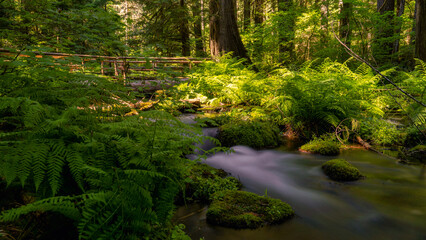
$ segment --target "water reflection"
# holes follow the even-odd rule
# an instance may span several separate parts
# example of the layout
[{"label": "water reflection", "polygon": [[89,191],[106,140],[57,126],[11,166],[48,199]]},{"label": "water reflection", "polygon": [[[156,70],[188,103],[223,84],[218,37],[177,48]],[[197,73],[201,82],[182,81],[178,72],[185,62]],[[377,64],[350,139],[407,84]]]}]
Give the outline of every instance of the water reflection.
[{"label": "water reflection", "polygon": [[[188,209],[184,208],[179,209],[177,216],[187,227],[187,231],[194,240],[203,237],[207,240],[214,239],[426,239],[426,186],[425,181],[419,178],[421,167],[400,165],[394,161],[370,152],[362,150],[347,150],[338,157],[344,158],[359,168],[367,178],[353,183],[339,183],[329,180],[321,171],[320,167],[322,163],[331,158],[319,156],[279,150],[269,150],[257,151],[245,146],[235,146],[232,154],[218,153],[205,159],[205,163],[217,168],[222,168],[241,180],[245,187],[245,190],[281,199],[289,203],[294,209],[297,215],[295,218],[283,224],[261,228],[256,230],[237,230],[209,225],[205,221],[205,215],[206,209],[201,206],[192,206]],[[206,135],[214,134],[213,130],[204,130],[209,131]]]}]

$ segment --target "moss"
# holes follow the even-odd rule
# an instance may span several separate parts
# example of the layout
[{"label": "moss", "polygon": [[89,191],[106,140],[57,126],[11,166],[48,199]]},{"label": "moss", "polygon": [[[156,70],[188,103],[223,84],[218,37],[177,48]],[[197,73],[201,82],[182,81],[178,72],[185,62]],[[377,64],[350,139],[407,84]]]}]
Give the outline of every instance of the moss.
[{"label": "moss", "polygon": [[273,198],[259,196],[253,193],[231,190],[216,193],[213,197],[215,199],[211,204],[207,212],[207,221],[212,224],[240,229],[243,228],[257,228],[269,224],[273,224],[282,222],[290,218],[294,215],[294,212],[288,204],[277,199],[271,199]]},{"label": "moss", "polygon": [[232,117],[229,116],[224,114],[206,115],[205,113],[204,117],[198,117],[194,119],[201,127],[218,127],[230,122],[232,118]]},{"label": "moss", "polygon": [[345,160],[341,159],[334,159],[326,162],[322,165],[322,169],[327,176],[333,180],[338,181],[354,181],[360,179],[362,176],[358,169]]},{"label": "moss", "polygon": [[211,198],[214,193],[225,190],[236,190],[241,189],[242,185],[240,181],[234,177],[230,177],[224,170],[211,167],[205,164],[194,164],[189,168],[185,174],[185,194],[180,194],[180,199],[177,199],[177,203],[183,203],[184,197],[186,202],[209,202],[212,200]]},{"label": "moss", "polygon": [[315,139],[300,147],[301,150],[306,152],[318,154],[330,156],[338,155],[340,152],[340,143],[334,141],[329,139]]},{"label": "moss", "polygon": [[279,145],[279,131],[278,127],[273,124],[268,122],[252,121],[241,121],[227,123],[219,128],[218,138],[223,146],[229,147],[237,145],[244,145],[258,149],[268,147],[274,147]]},{"label": "moss", "polygon": [[398,156],[401,160],[402,162],[407,163],[417,164],[420,163],[426,163],[426,145],[418,145],[410,149],[399,153]]},{"label": "moss", "polygon": [[426,131],[420,131],[415,127],[411,127],[407,129],[406,128],[403,144],[403,146],[409,148],[415,147],[419,142],[426,142]]}]

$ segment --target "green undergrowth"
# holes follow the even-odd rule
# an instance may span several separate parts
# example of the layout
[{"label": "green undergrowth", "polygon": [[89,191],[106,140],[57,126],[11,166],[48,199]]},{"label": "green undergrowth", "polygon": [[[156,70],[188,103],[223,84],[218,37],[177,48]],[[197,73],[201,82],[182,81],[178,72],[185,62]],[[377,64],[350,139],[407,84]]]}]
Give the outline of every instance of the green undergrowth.
[{"label": "green undergrowth", "polygon": [[365,119],[361,121],[361,125],[359,131],[359,133],[363,140],[379,146],[390,146],[404,143],[403,142],[402,131],[398,129],[396,124],[382,119],[372,118],[368,118],[370,119]]},{"label": "green undergrowth", "polygon": [[[0,223],[4,231],[11,235],[23,233],[28,240],[53,233],[63,221],[58,221],[57,215],[66,220],[71,235],[81,239],[168,239],[174,231],[178,236],[180,231],[171,224],[175,197],[183,183],[187,161],[185,155],[194,152],[194,144],[202,141],[200,129],[184,124],[165,111],[140,111],[134,116],[125,116],[130,104],[135,101],[133,92],[109,78],[71,72],[62,66],[73,63],[66,60],[63,65],[55,65],[52,59],[18,58],[12,62],[4,62],[0,66],[4,72],[0,86],[0,183],[7,186],[7,191],[11,203],[1,203]],[[26,229],[42,229],[31,232]]]},{"label": "green undergrowth", "polygon": [[[425,127],[424,108],[415,102],[409,101],[382,77],[376,74],[365,64],[359,64],[350,59],[343,63],[326,59],[318,59],[304,63],[297,69],[277,68],[267,73],[263,72],[257,73],[247,68],[240,61],[225,56],[218,62],[207,62],[194,69],[190,82],[175,87],[174,92],[181,98],[185,99],[198,98],[205,107],[218,108],[225,105],[232,110],[234,106],[244,110],[247,116],[255,112],[247,108],[262,109],[254,114],[260,113],[266,115],[266,119],[260,115],[261,121],[271,121],[280,126],[286,126],[287,130],[292,132],[302,139],[311,139],[315,136],[333,132],[345,133],[344,141],[350,140],[349,135],[355,132],[371,144],[383,146],[403,145],[404,136],[413,126],[413,121],[424,133]],[[392,79],[399,86],[404,88],[411,94],[416,96],[422,102],[426,101],[425,89],[426,64],[419,60],[414,71],[410,72],[399,71],[396,67],[382,71],[382,74]],[[220,124],[206,122],[207,125],[215,126]],[[388,121],[387,118],[396,120]]]},{"label": "green undergrowth", "polygon": [[239,180],[233,177],[229,176],[224,170],[211,167],[206,164],[194,163],[196,164],[191,164],[188,170],[185,174],[185,179],[184,181],[185,185],[184,189],[184,193],[181,193],[180,199],[178,199],[178,203],[187,202],[202,202],[207,203],[211,201],[215,193],[220,191],[227,190],[237,190],[241,189],[242,185]]},{"label": "green undergrowth", "polygon": [[245,228],[258,228],[265,225],[280,223],[290,218],[294,215],[294,212],[288,204],[277,199],[259,196],[253,193],[238,191],[223,191],[215,194],[215,199],[208,208],[207,215],[207,221],[211,224],[234,228],[240,229]]},{"label": "green undergrowth", "polygon": [[322,169],[327,176],[331,179],[337,181],[354,181],[359,179],[363,177],[362,176],[358,169],[345,160],[341,159],[334,159],[326,162],[322,165]]}]

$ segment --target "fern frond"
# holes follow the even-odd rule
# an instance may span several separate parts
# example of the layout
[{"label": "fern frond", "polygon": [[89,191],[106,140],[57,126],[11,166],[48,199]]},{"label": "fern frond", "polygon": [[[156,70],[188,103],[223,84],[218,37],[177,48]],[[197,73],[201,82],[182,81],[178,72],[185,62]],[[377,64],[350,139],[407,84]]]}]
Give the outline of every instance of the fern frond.
[{"label": "fern frond", "polygon": [[47,171],[48,181],[49,181],[53,196],[54,195],[55,195],[61,185],[62,180],[61,178],[61,174],[63,167],[65,163],[66,149],[65,145],[61,142],[52,142],[50,148],[49,156],[47,160]]},{"label": "fern frond", "polygon": [[78,152],[73,149],[68,149],[65,154],[65,159],[69,167],[71,173],[75,181],[82,190],[83,188],[83,178],[82,174],[84,163],[84,162],[81,156]]},{"label": "fern frond", "polygon": [[32,174],[35,176],[33,177],[36,190],[37,191],[38,190],[40,185],[43,181],[45,178],[46,173],[47,169],[47,161],[49,153],[50,148],[47,144],[43,143],[40,143],[36,145],[37,149],[37,151],[33,152],[31,165],[32,163]]},{"label": "fern frond", "polygon": [[60,196],[62,197],[57,197],[49,198],[42,200],[16,208],[2,212],[0,216],[0,222],[10,222],[18,220],[21,216],[32,212],[39,211],[45,212],[50,211],[61,213],[65,216],[74,220],[78,220],[80,217],[80,211],[76,208],[75,203],[76,197],[66,197]]}]

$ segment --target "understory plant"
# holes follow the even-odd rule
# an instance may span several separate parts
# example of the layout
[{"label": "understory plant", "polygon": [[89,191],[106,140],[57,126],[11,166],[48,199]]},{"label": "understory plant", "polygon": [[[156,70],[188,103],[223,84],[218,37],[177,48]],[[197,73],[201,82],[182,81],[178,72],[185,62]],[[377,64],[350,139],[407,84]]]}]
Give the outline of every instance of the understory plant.
[{"label": "understory plant", "polygon": [[[37,219],[46,214],[58,213],[70,220],[69,231],[77,231],[78,239],[166,239],[173,233],[182,235],[180,230],[175,228],[170,221],[174,206],[174,198],[182,186],[183,174],[187,160],[185,156],[195,148],[193,144],[202,141],[200,131],[182,123],[164,111],[150,111],[140,112],[133,116],[124,117],[125,113],[130,110],[129,103],[132,97],[132,93],[109,79],[76,73],[71,73],[58,65],[53,64],[48,74],[42,74],[42,67],[39,59],[30,58],[21,60],[17,59],[12,68],[9,62],[2,66],[5,71],[0,94],[0,181],[25,193],[28,199],[24,204],[1,206],[0,225],[7,230],[7,224],[14,223],[18,229],[20,224],[36,225],[43,221],[38,220],[26,222],[26,219]],[[55,222],[48,222],[44,224],[55,224]]]},{"label": "understory plant", "polygon": [[280,69],[275,72],[275,79],[281,83],[274,100],[270,102],[273,107],[275,105],[274,114],[282,119],[281,121],[290,125],[293,129],[306,138],[311,138],[313,133],[317,135],[333,131],[342,121],[346,119],[357,118],[362,115],[382,116],[384,113],[380,100],[375,97],[372,91],[376,86],[377,80],[373,74],[369,71],[367,66],[362,65],[353,71],[344,63],[333,62],[327,59],[321,62],[316,61],[305,63],[303,67],[295,73],[285,69]]}]

